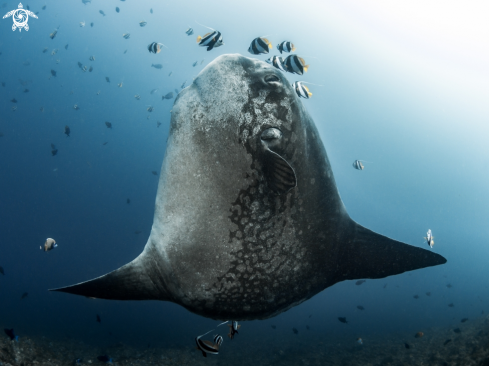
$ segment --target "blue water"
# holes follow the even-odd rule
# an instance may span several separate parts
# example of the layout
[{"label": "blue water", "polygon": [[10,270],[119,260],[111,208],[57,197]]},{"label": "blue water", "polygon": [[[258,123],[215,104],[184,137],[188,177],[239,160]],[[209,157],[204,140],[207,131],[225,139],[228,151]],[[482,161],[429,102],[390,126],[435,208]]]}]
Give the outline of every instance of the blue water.
[{"label": "blue water", "polygon": [[[333,334],[353,341],[360,336],[416,331],[432,327],[452,327],[465,317],[473,320],[489,309],[487,272],[489,197],[487,190],[489,164],[486,72],[467,57],[430,51],[430,40],[404,39],[401,31],[348,7],[330,2],[309,1],[295,8],[296,2],[247,2],[247,6],[220,1],[93,1],[85,6],[81,1],[52,1],[25,3],[40,19],[29,18],[30,31],[11,31],[12,18],[0,20],[0,78],[6,87],[0,87],[0,265],[6,272],[0,279],[0,327],[14,327],[17,333],[60,338],[68,336],[97,344],[110,343],[192,345],[194,337],[216,326],[216,322],[195,315],[174,304],[157,302],[122,302],[97,300],[46,291],[102,275],[134,259],[143,249],[151,228],[158,177],[166,146],[173,100],[161,100],[161,96],[191,81],[207,64],[220,54],[237,53],[264,60],[271,55],[251,56],[246,52],[252,39],[267,35],[275,47],[282,40],[292,40],[311,68],[303,78],[288,74],[289,81],[304,80],[323,86],[310,86],[313,98],[303,101],[315,121],[331,161],[338,189],[351,217],[364,226],[402,242],[429,249],[423,238],[431,228],[436,241],[433,250],[448,259],[445,265],[355,285],[355,281],[341,282],[274,319],[244,323],[241,333],[250,340],[260,332],[273,333],[272,324],[280,330],[277,337],[293,338],[292,326],[303,335]],[[225,45],[209,52],[196,44],[195,37],[208,32],[198,22],[222,31]],[[60,246],[49,254],[38,250],[48,236],[56,239]],[[147,44],[156,41],[168,46],[156,55],[148,53]],[[351,165],[356,158],[366,160],[364,171],[356,171]],[[18,3],[10,1],[0,9],[4,13],[16,8]],[[76,63],[94,67],[92,72],[83,72]],[[338,316],[348,317],[348,326],[337,321]],[[65,124],[71,128],[71,137],[63,135]],[[193,36],[184,34],[189,25],[196,31]],[[55,144],[59,154],[51,156],[51,143]],[[58,35],[52,40],[49,36],[59,25]],[[161,71],[150,66],[159,63],[163,65]],[[142,20],[149,22],[144,28],[137,24]],[[96,323],[96,313],[100,315],[103,323]]]}]

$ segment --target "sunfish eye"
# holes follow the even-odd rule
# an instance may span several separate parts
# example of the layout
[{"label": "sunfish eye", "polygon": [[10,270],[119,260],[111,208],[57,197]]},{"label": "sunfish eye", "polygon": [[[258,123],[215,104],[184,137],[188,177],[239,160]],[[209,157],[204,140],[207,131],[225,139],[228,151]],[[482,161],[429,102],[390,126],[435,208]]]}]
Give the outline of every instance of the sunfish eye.
[{"label": "sunfish eye", "polygon": [[268,141],[270,140],[279,139],[282,137],[282,133],[279,129],[275,128],[269,128],[265,130],[264,130],[261,135],[261,139],[264,140]]},{"label": "sunfish eye", "polygon": [[264,81],[269,84],[277,83],[281,81],[280,80],[278,76],[274,74],[269,75],[265,76]]}]

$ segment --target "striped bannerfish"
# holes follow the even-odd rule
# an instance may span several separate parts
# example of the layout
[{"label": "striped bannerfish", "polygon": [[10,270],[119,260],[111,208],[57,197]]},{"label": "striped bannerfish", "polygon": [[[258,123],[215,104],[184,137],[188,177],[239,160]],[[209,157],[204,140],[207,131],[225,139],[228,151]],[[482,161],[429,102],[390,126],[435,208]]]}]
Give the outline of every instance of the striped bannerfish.
[{"label": "striped bannerfish", "polygon": [[312,95],[307,87],[308,86],[303,85],[303,82],[299,81],[297,81],[293,83],[292,86],[296,92],[296,94],[300,97],[307,99],[309,99]]},{"label": "striped bannerfish", "polygon": [[211,50],[215,47],[219,47],[223,45],[224,43],[223,44],[222,34],[218,31],[214,30],[210,28],[213,32],[208,33],[203,36],[203,37],[199,35],[197,38],[197,42],[199,46],[206,47],[207,47],[207,52]]},{"label": "striped bannerfish", "polygon": [[262,54],[268,54],[270,49],[273,47],[270,41],[266,38],[262,37],[257,37],[259,38],[256,38],[252,41],[248,50],[248,52],[255,55]]},{"label": "striped bannerfish", "polygon": [[284,52],[288,52],[287,53],[295,51],[296,49],[293,43],[292,43],[288,41],[283,41],[283,42],[278,45],[277,44],[277,48],[280,52],[280,53]]},{"label": "striped bannerfish", "polygon": [[284,72],[286,72],[286,70],[284,68],[284,60],[279,56],[274,56],[270,58],[265,61],[270,64],[276,68]]},{"label": "striped bannerfish", "polygon": [[160,53],[161,49],[161,46],[165,46],[162,43],[152,42],[148,47],[149,52],[156,54],[156,53]]},{"label": "striped bannerfish", "polygon": [[229,323],[228,325],[230,328],[230,330],[228,336],[231,339],[233,339],[235,334],[239,334],[238,331],[238,329],[242,326],[240,325],[239,325],[237,321],[232,321],[230,325]]},{"label": "striped bannerfish", "polygon": [[189,36],[193,34],[194,33],[193,28],[188,28],[185,33]]},{"label": "striped bannerfish", "polygon": [[221,335],[217,334],[214,337],[214,344],[218,346],[219,347],[220,347],[223,341],[223,337]]},{"label": "striped bannerfish", "polygon": [[352,165],[353,165],[354,168],[358,170],[363,170],[364,168],[364,166],[360,160],[355,160]]},{"label": "striped bannerfish", "polygon": [[434,245],[434,235],[433,237],[432,233],[430,228],[427,233],[427,237],[425,237],[425,238],[427,242],[427,243],[430,247],[431,249]]},{"label": "striped bannerfish", "polygon": [[195,338],[197,349],[201,351],[204,357],[207,357],[207,353],[216,355],[219,354],[219,347],[221,343],[222,345],[222,337],[218,335],[216,335],[213,339],[221,342],[219,344],[211,342],[211,341],[202,340],[201,338],[211,332],[212,330],[208,332]]},{"label": "striped bannerfish", "polygon": [[284,61],[284,65],[287,71],[291,73],[300,74],[298,75],[303,75],[303,73],[308,71],[308,69],[309,65],[306,65],[304,59],[296,55],[289,55]]}]

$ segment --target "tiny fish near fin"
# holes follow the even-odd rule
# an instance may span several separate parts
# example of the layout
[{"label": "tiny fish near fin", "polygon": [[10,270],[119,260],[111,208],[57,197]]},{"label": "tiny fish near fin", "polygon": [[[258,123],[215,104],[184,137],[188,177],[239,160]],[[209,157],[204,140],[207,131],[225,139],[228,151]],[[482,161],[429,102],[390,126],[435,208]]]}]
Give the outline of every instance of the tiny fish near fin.
[{"label": "tiny fish near fin", "polygon": [[143,254],[131,262],[107,274],[91,280],[79,283],[74,285],[50,290],[69,293],[94,298],[114,300],[154,300],[171,301],[166,287],[161,278],[157,279],[151,278],[147,273],[145,269],[144,258],[144,251]]},{"label": "tiny fish near fin", "polygon": [[367,229],[350,219],[344,242],[340,251],[340,257],[338,261],[344,264],[341,272],[343,277],[337,280],[350,280],[362,278],[376,279],[398,274],[405,272],[422,268],[444,264],[448,261],[442,256],[427,250],[413,246],[391,239]]},{"label": "tiny fish near fin", "polygon": [[286,160],[276,153],[267,148],[264,153],[264,172],[270,188],[278,194],[284,194],[296,187],[297,183],[296,175],[293,169]]}]

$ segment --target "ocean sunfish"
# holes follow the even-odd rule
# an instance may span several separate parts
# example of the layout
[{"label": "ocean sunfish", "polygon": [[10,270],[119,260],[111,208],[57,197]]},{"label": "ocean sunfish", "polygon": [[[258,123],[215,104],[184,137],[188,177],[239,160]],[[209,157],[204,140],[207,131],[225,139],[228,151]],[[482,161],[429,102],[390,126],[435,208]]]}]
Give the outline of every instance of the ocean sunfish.
[{"label": "ocean sunfish", "polygon": [[382,278],[404,272],[445,263],[447,259],[430,251],[398,242],[364,228],[350,218],[338,193],[331,166],[319,134],[313,121],[290,84],[280,71],[265,62],[235,54],[220,56],[204,68],[190,86],[179,93],[172,109],[171,125],[156,198],[154,220],[150,236],[142,253],[131,262],[112,272],[92,280],[54,290],[96,298],[119,300],[158,300],[174,302],[197,314],[214,319],[248,320],[269,318],[305,301],[328,287],[345,280]]}]

